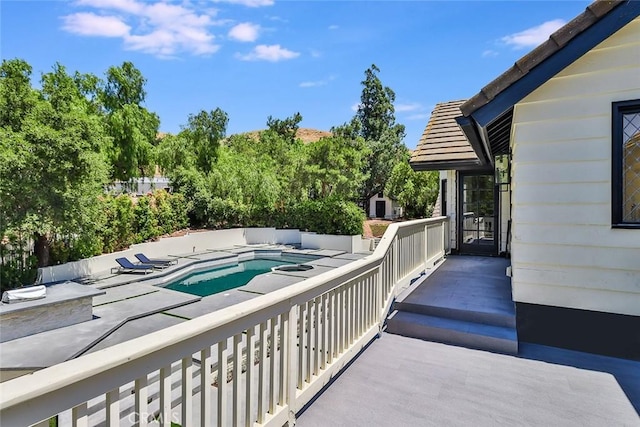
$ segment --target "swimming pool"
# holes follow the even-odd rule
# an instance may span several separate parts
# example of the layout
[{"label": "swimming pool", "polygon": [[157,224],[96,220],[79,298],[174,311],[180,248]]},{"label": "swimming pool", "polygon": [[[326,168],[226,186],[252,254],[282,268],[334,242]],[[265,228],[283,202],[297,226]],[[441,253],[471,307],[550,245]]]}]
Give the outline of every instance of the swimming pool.
[{"label": "swimming pool", "polygon": [[200,296],[207,296],[242,286],[246,284],[256,276],[270,272],[272,267],[301,263],[310,261],[317,258],[305,257],[294,257],[286,255],[272,258],[260,258],[242,261],[237,264],[218,267],[205,271],[192,274],[175,282],[164,286],[168,289]]}]

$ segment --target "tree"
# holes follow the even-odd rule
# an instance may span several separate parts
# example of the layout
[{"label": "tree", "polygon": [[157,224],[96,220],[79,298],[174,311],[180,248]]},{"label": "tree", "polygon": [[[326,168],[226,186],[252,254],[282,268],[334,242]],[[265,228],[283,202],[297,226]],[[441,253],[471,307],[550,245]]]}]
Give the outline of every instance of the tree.
[{"label": "tree", "polygon": [[369,207],[368,200],[374,195],[382,191],[396,163],[401,160],[406,148],[402,142],[405,135],[405,130],[404,126],[395,122],[395,111],[394,107],[395,95],[392,89],[384,86],[378,76],[379,68],[374,64],[365,71],[365,78],[361,83],[363,87],[357,113],[350,123],[342,126],[339,132],[346,135],[362,137],[369,151],[364,167],[368,175],[360,190],[360,202],[368,212]]},{"label": "tree", "polygon": [[18,109],[29,104],[19,115],[11,117],[5,116],[0,123],[2,132],[0,156],[0,193],[2,197],[2,217],[6,220],[1,231],[8,229],[24,230],[33,234],[38,266],[49,265],[49,246],[54,233],[72,233],[76,236],[90,238],[95,234],[96,219],[99,214],[97,199],[102,193],[107,174],[107,167],[100,148],[110,143],[100,117],[92,114],[91,104],[63,66],[56,64],[52,72],[44,74],[41,81],[42,89],[39,94],[31,88],[29,80],[21,79],[21,84],[16,84],[16,69],[22,70],[23,76],[29,76],[23,62],[16,60],[3,62],[0,74],[0,91],[2,98],[9,100],[6,108],[12,108],[14,101]]},{"label": "tree", "polygon": [[299,124],[302,120],[302,116],[298,111],[294,115],[283,120],[273,118],[272,116],[268,116],[267,122],[268,130],[274,132],[283,138],[287,142],[292,143],[296,138],[297,132],[299,128]]},{"label": "tree", "polygon": [[109,156],[112,166],[112,179],[127,181],[135,177],[149,176],[153,173],[155,164],[153,154],[160,122],[158,116],[142,106],[145,100],[146,94],[144,87],[146,80],[138,69],[130,62],[125,62],[119,67],[110,67],[106,72],[107,80],[101,87],[99,96],[106,113],[106,121],[108,133],[113,138],[113,146],[109,152]]},{"label": "tree", "polygon": [[421,172],[414,171],[409,164],[407,159],[396,164],[391,173],[384,190],[385,194],[395,199],[405,209],[405,216],[413,218],[428,217],[432,214],[434,205],[438,195],[438,191],[439,175],[437,171]]},{"label": "tree", "polygon": [[197,114],[188,116],[188,125],[181,131],[180,136],[186,139],[194,152],[196,167],[201,171],[205,173],[211,171],[216,160],[221,141],[225,137],[228,120],[228,114],[219,108],[208,112],[202,110]]},{"label": "tree", "polygon": [[361,139],[349,140],[339,136],[332,136],[323,138],[307,146],[307,163],[305,167],[306,181],[309,188],[320,198],[332,196],[347,200],[357,199],[357,193],[367,176],[363,171],[364,160],[368,154],[367,149]]}]

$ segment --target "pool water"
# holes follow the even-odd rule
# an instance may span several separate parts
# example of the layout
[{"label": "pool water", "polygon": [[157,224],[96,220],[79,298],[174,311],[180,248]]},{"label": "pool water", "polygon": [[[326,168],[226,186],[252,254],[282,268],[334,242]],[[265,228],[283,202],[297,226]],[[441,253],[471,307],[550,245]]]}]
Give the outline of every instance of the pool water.
[{"label": "pool water", "polygon": [[169,289],[200,296],[207,296],[242,286],[246,284],[258,275],[270,272],[272,267],[288,264],[293,264],[310,261],[312,258],[298,259],[291,257],[281,257],[273,259],[256,259],[240,262],[236,265],[218,267],[210,270],[192,274],[184,278],[177,282],[171,283],[165,287]]}]

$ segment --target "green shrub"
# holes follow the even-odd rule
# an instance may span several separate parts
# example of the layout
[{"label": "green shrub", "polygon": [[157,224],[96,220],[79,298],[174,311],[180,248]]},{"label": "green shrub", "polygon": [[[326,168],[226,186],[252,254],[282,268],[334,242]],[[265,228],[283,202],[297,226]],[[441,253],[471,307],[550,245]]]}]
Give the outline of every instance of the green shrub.
[{"label": "green shrub", "polygon": [[249,208],[245,205],[229,199],[224,199],[217,197],[213,197],[210,201],[207,208],[207,225],[214,228],[222,228],[243,227],[249,215]]},{"label": "green shrub", "polygon": [[158,226],[157,211],[152,204],[149,196],[143,196],[138,199],[134,209],[134,217],[135,243],[141,243],[158,237],[160,230]]},{"label": "green shrub", "polygon": [[104,216],[102,230],[100,234],[103,246],[103,251],[108,253],[125,249],[129,247],[134,241],[134,209],[132,199],[126,195],[120,195],[115,197],[108,196],[103,199]]},{"label": "green shrub", "polygon": [[289,214],[291,221],[291,227],[303,230],[317,232],[323,234],[350,235],[355,235],[362,234],[363,230],[364,213],[355,203],[333,198],[325,198],[327,199],[309,200],[300,203],[290,208]]},{"label": "green shrub", "polygon": [[181,230],[189,226],[189,219],[188,215],[189,207],[184,195],[177,193],[169,195],[168,200],[172,210],[173,216],[174,229],[171,231],[176,231]]}]

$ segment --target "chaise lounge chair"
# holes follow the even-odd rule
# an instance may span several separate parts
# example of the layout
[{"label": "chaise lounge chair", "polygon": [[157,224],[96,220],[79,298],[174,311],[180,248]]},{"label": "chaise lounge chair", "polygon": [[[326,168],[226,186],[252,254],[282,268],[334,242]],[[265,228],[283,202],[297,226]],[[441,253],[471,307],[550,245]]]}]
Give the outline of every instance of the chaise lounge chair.
[{"label": "chaise lounge chair", "polygon": [[143,272],[144,274],[154,272],[154,266],[150,264],[134,264],[126,258],[122,257],[115,260],[119,265],[119,267],[113,267],[111,270],[112,273],[138,273]]},{"label": "chaise lounge chair", "polygon": [[142,264],[146,264],[150,265],[167,267],[171,265],[177,264],[177,259],[151,259],[141,253],[139,253],[134,255]]}]

